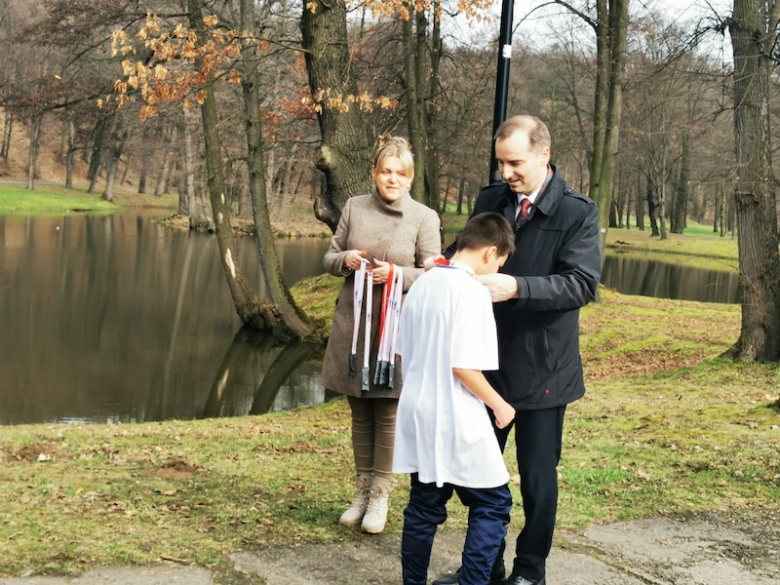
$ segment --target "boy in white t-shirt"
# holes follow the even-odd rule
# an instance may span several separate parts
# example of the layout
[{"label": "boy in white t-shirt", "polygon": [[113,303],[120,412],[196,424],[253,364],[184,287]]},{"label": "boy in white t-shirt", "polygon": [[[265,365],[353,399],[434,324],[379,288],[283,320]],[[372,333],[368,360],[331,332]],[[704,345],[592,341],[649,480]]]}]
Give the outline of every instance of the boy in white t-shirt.
[{"label": "boy in white t-shirt", "polygon": [[514,250],[514,234],[507,220],[498,213],[484,213],[474,217],[467,223],[458,240],[458,250],[452,259],[436,266],[417,279],[407,295],[402,308],[398,341],[404,384],[397,413],[393,472],[411,474],[410,501],[405,511],[402,543],[403,585],[425,585],[436,527],[446,520],[446,504],[454,492],[469,509],[469,521],[458,585],[487,585],[490,581],[490,571],[509,523],[512,501],[508,485],[509,475],[485,405],[492,409],[498,427],[503,428],[513,420],[516,412],[488,383],[481,371],[498,369],[497,335],[490,294],[473,276],[496,273]]}]

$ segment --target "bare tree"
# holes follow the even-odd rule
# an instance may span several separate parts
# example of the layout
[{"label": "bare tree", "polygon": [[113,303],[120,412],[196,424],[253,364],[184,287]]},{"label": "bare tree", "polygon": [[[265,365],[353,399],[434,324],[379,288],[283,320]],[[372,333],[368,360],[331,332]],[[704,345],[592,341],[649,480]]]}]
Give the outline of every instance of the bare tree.
[{"label": "bare tree", "polygon": [[737,182],[735,195],[740,274],[739,287],[742,310],[741,335],[728,354],[741,360],[780,360],[780,265],[775,185],[771,164],[771,140],[769,110],[770,72],[773,63],[770,55],[776,50],[777,29],[780,18],[780,1],[748,0],[734,0],[732,16],[726,22],[732,43],[734,66],[733,91]]},{"label": "bare tree", "polygon": [[335,231],[343,207],[349,197],[367,193],[371,191],[370,169],[371,161],[365,126],[359,107],[348,107],[344,110],[344,102],[350,95],[357,96],[357,84],[351,63],[346,22],[346,5],[344,0],[334,0],[327,2],[318,2],[314,10],[304,2],[301,22],[302,34],[302,44],[304,48],[311,92],[316,104],[321,136],[321,142],[315,164],[326,176],[326,190],[315,198],[315,216]]}]

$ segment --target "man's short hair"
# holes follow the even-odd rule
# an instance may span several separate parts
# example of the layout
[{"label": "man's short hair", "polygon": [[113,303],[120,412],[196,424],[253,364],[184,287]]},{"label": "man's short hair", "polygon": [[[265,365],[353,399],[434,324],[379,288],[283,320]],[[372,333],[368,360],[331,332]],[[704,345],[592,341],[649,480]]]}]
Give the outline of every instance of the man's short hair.
[{"label": "man's short hair", "polygon": [[544,122],[535,116],[527,115],[516,115],[505,120],[498,128],[494,136],[495,141],[501,140],[507,138],[517,131],[522,131],[526,133],[528,137],[530,146],[533,151],[539,152],[545,147],[551,148],[551,139],[549,130]]},{"label": "man's short hair", "polygon": [[477,250],[485,247],[496,246],[499,256],[508,256],[514,253],[515,247],[514,233],[510,224],[504,216],[495,212],[487,212],[473,216],[466,224],[458,238],[458,250]]}]

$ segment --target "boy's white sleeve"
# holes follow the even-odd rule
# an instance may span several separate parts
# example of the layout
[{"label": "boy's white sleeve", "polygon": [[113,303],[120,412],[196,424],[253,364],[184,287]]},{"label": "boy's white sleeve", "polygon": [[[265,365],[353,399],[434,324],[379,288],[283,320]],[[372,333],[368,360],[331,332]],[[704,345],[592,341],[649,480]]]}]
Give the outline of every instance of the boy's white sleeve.
[{"label": "boy's white sleeve", "polygon": [[452,347],[452,367],[456,368],[480,370],[498,370],[498,350],[496,326],[492,308],[492,304],[488,290],[480,285],[478,289],[469,287],[460,298],[454,316]]}]

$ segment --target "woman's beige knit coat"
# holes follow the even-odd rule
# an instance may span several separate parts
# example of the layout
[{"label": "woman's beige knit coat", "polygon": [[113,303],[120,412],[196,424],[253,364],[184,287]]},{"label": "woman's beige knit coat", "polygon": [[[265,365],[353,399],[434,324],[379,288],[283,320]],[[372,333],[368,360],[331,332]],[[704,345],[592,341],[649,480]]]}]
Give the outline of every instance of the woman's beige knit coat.
[{"label": "woman's beige knit coat", "polygon": [[[350,198],[345,205],[336,231],[323,261],[325,270],[332,275],[343,277],[344,256],[347,250],[365,250],[368,257],[390,262],[402,268],[404,277],[404,293],[423,271],[423,259],[441,252],[440,221],[435,211],[413,200],[407,192],[391,204],[381,198],[375,188],[372,194]],[[347,276],[336,301],[331,332],[322,368],[321,381],[326,389],[356,397],[377,398],[399,398],[401,389],[400,362],[396,359],[394,387],[374,386],[373,381],[378,346],[382,285],[374,285],[370,361],[371,389],[367,392],[361,392],[361,370],[363,365],[365,318],[365,304],[361,315],[357,354],[357,376],[349,377],[349,357],[351,350],[354,318],[353,311],[354,273]]]}]

